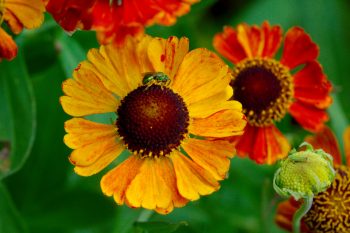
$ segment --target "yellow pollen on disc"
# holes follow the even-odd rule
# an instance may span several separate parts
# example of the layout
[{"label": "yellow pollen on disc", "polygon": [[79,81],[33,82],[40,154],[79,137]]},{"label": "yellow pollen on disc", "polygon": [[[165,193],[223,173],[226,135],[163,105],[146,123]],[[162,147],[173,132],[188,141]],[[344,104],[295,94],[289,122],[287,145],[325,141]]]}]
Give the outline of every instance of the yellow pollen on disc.
[{"label": "yellow pollen on disc", "polygon": [[313,203],[311,208],[309,212],[304,216],[303,220],[310,230],[314,233],[350,233],[350,168],[345,166],[340,166],[336,168],[336,176],[330,188],[314,197]]},{"label": "yellow pollen on disc", "polygon": [[284,117],[288,110],[288,108],[292,102],[294,93],[294,87],[292,78],[289,69],[276,60],[267,58],[249,58],[242,61],[235,66],[232,72],[233,78],[231,82],[234,92],[233,98],[241,102],[243,106],[243,111],[250,125],[261,127],[270,125],[274,123],[274,121],[279,121]]}]

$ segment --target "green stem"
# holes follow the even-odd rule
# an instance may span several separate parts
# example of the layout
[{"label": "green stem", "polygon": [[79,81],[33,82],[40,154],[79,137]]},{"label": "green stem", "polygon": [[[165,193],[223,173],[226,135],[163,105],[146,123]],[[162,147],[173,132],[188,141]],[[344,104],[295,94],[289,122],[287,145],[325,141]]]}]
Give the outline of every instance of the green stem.
[{"label": "green stem", "polygon": [[295,214],[294,213],[293,220],[293,233],[300,233],[300,225],[302,217],[309,211],[312,205],[313,201],[313,196],[311,196],[304,199],[304,202]]}]

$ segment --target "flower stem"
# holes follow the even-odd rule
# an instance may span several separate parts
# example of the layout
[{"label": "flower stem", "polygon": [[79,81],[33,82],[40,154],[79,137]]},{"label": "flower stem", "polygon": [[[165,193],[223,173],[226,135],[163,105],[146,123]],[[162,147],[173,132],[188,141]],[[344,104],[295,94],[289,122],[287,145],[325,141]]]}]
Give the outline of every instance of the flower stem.
[{"label": "flower stem", "polygon": [[313,201],[313,194],[312,196],[304,198],[304,202],[295,214],[294,213],[293,220],[293,233],[300,233],[300,225],[302,217],[309,211],[312,205]]}]

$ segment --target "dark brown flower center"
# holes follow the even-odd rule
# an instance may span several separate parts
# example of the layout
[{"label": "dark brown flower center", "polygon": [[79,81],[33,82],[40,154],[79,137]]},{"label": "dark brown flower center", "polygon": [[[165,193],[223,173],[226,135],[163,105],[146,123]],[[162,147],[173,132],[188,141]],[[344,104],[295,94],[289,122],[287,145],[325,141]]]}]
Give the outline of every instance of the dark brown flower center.
[{"label": "dark brown flower center", "polygon": [[245,113],[250,124],[256,126],[266,126],[271,124],[275,121],[281,120],[286,113],[293,96],[293,85],[291,76],[288,69],[278,62],[271,59],[255,58],[242,61],[237,65],[233,71],[233,78],[231,85],[234,90],[233,98],[243,104],[243,112]]},{"label": "dark brown flower center", "polygon": [[148,156],[164,156],[169,154],[173,149],[177,148],[188,133],[189,115],[187,108],[181,96],[175,93],[170,89],[164,86],[156,85],[145,85],[139,87],[127,95],[121,102],[121,104],[117,111],[118,117],[117,121],[118,133],[123,139],[129,150],[139,154],[143,157]]},{"label": "dark brown flower center", "polygon": [[304,216],[303,220],[310,230],[314,233],[350,233],[350,168],[343,166],[341,166],[336,169],[337,174],[335,179],[332,184],[332,186],[325,191],[315,196],[312,206],[309,212]]}]

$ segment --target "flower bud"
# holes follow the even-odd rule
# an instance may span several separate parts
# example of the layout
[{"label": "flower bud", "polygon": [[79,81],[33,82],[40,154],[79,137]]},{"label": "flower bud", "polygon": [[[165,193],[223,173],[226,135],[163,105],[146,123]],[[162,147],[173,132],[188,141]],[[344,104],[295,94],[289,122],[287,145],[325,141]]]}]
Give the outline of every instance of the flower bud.
[{"label": "flower bud", "polygon": [[333,161],[332,157],[321,149],[315,150],[309,143],[304,143],[299,146],[306,146],[306,150],[302,151],[296,151],[294,148],[285,159],[281,163],[281,167],[276,171],[273,183],[275,191],[282,196],[293,196],[296,200],[303,198],[312,197],[318,193],[326,190],[332,183],[335,177],[335,171],[333,168]]}]

